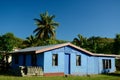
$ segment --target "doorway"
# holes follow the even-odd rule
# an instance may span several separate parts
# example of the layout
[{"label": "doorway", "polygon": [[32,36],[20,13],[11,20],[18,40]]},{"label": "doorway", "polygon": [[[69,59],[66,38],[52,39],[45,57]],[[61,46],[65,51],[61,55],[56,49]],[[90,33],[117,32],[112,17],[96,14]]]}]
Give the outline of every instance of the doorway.
[{"label": "doorway", "polygon": [[71,70],[70,71],[71,66],[70,65],[71,63],[70,58],[70,54],[66,53],[65,54],[65,74],[70,74]]}]

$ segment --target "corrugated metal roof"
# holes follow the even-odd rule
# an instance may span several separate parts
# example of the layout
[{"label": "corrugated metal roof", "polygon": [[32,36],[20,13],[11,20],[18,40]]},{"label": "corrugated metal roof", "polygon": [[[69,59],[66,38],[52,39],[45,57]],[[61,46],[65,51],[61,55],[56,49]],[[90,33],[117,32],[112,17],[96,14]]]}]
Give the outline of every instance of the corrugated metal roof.
[{"label": "corrugated metal roof", "polygon": [[39,53],[43,52],[54,49],[66,46],[70,46],[74,48],[84,52],[92,56],[101,56],[114,57],[119,56],[117,55],[105,54],[101,54],[93,53],[82,48],[76,46],[70,43],[62,43],[64,44],[60,44],[50,45],[45,46],[31,47],[27,48],[16,51],[15,51],[11,53],[16,53],[29,52],[35,52],[36,54]]},{"label": "corrugated metal roof", "polygon": [[29,52],[36,51],[49,48],[52,47],[59,45],[60,44],[54,44],[56,45],[51,45],[43,46],[31,47],[23,49],[16,51],[12,52],[14,53],[21,52]]}]

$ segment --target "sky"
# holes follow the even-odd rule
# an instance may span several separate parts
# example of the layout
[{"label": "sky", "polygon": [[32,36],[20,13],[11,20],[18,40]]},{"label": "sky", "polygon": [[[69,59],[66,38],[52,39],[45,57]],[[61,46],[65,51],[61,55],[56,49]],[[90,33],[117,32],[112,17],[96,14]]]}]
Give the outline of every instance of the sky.
[{"label": "sky", "polygon": [[57,39],[64,40],[72,41],[74,37],[75,38],[79,34],[83,35],[85,37],[98,36],[103,37],[114,38],[116,34],[119,34],[120,32],[120,0],[0,0],[0,35],[2,35],[8,32],[12,32],[16,36],[23,39],[31,35],[34,35],[33,32],[37,27],[35,24],[35,21],[32,19],[36,18],[40,19],[39,15],[44,12],[48,11],[50,15],[54,15],[56,16],[54,20],[60,24],[56,31],[57,32],[56,35]]}]

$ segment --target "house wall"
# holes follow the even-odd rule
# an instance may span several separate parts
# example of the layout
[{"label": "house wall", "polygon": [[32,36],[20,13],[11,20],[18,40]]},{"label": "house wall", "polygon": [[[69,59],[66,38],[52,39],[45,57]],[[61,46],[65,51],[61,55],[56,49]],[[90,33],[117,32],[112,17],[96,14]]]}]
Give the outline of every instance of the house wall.
[{"label": "house wall", "polygon": [[[76,75],[83,75],[87,74],[87,66],[88,62],[87,61],[88,55],[86,55],[86,54],[75,49],[68,46],[66,47],[65,48],[65,53],[69,53],[71,56],[71,61],[70,59],[71,65],[70,63],[71,70],[71,74]],[[76,66],[76,55],[81,55],[81,65],[80,66]]]},{"label": "house wall", "polygon": [[[60,73],[64,73],[66,69],[65,68],[65,61],[66,61],[65,57],[65,53],[71,54],[70,55],[70,74],[77,75],[83,75],[87,74],[87,69],[88,71],[87,67],[88,69],[87,65],[88,65],[87,59],[88,61],[88,55],[84,54],[83,52],[77,51],[77,50],[72,48],[68,46],[66,47],[65,47],[54,50],[49,51],[44,53],[44,73],[56,73],[56,72]],[[58,66],[52,66],[52,54],[58,54]],[[76,55],[81,55],[81,66],[76,66]]]},{"label": "house wall", "polygon": [[95,66],[97,66],[98,68],[97,61],[94,60],[96,59],[92,56],[88,56],[87,58],[87,62],[86,67],[87,65],[87,69],[86,73],[89,74],[93,74],[97,73],[96,70]]},{"label": "house wall", "polygon": [[11,67],[14,68],[15,68],[16,64],[15,66],[15,59],[13,55],[12,54],[12,58]]},{"label": "house wall", "polygon": [[[64,75],[64,48],[60,48],[58,49],[53,50],[45,52],[44,53],[44,72],[45,74],[52,73],[57,73],[55,74],[59,73],[63,73]],[[58,66],[53,66],[52,63],[52,54],[58,54]]]},{"label": "house wall", "polygon": [[[103,66],[102,59],[111,59],[112,65],[111,63],[112,67],[109,71],[112,72],[116,71],[115,70],[115,64],[114,60],[115,62],[114,58],[108,57],[99,57],[87,55],[86,53],[82,52],[68,46],[61,48],[45,52],[44,55],[44,73],[61,73],[59,72],[65,73],[66,68],[65,67],[65,61],[66,61],[65,57],[65,53],[70,54],[70,74],[75,75],[79,75],[94,74],[98,74],[103,72]],[[52,66],[52,54],[58,54],[58,66]],[[81,66],[76,66],[76,55],[81,55]]]},{"label": "house wall", "polygon": [[[99,72],[97,73],[103,73],[107,70],[108,72],[115,72],[116,71],[115,62],[115,58],[113,57],[97,57],[99,61],[99,70],[98,68]],[[110,59],[111,61],[111,69],[110,69],[103,70],[103,65],[102,60],[104,59]],[[109,70],[110,71],[108,71],[108,70]]]},{"label": "house wall", "polygon": [[25,66],[31,66],[31,54],[27,54],[26,57],[26,59],[25,64],[26,62]]},{"label": "house wall", "polygon": [[43,67],[42,68],[44,71],[44,53],[39,53],[41,54],[37,54],[37,66]]},{"label": "house wall", "polygon": [[18,56],[18,64],[15,64],[15,57],[17,56],[12,55],[12,66],[10,67],[14,68],[18,68],[16,67],[21,66],[23,65],[23,57],[20,53]]},{"label": "house wall", "polygon": [[[92,56],[88,56],[88,61],[87,59],[88,64],[86,65],[87,67],[87,74],[99,74],[103,73],[107,70],[107,71],[111,73],[111,72],[115,72],[116,71],[115,64],[115,58],[113,57],[103,57],[99,56],[101,57]],[[103,64],[102,60],[105,59],[110,59],[111,61],[111,69],[109,69],[104,70],[103,68]],[[108,71],[108,70],[109,70],[110,71]]]},{"label": "house wall", "polygon": [[[108,71],[110,72],[114,72],[116,70],[115,67],[115,58],[111,57],[103,57],[91,56],[81,51],[79,51],[76,49],[69,46],[65,46],[65,47],[58,48],[53,50],[47,51],[43,53],[36,54],[37,56],[37,66],[38,66],[42,67],[45,75],[57,75],[55,74],[63,75],[67,73],[65,73],[67,69],[66,66],[65,62],[67,61],[65,56],[67,55],[65,54],[69,54],[70,56],[70,74],[75,75],[80,75],[93,74],[97,74],[102,73],[104,72],[103,67],[102,59],[111,59],[112,64],[111,62],[111,64],[112,66],[110,70]],[[15,64],[14,58],[13,56],[12,67],[14,68],[19,66],[23,66],[23,55],[21,54],[19,54],[19,64]],[[53,66],[52,63],[52,55],[54,54],[58,54],[58,66]],[[27,54],[26,57],[26,66],[32,66],[31,63],[31,54]],[[81,55],[81,64],[80,66],[76,66],[76,55]]]},{"label": "house wall", "polygon": [[13,54],[12,61],[12,66],[10,67],[15,68],[19,67],[18,66],[31,66],[31,54],[26,54],[26,56],[25,65],[24,65],[23,61],[24,63],[23,58],[24,58],[23,54],[18,54],[18,64],[15,64],[15,56]]},{"label": "house wall", "polygon": [[[94,72],[92,73],[97,74],[101,73],[99,71],[100,66],[102,63],[100,65],[98,57],[93,57],[94,59],[94,61],[92,65],[94,64]],[[89,65],[90,65],[90,64],[89,63]]]},{"label": "house wall", "polygon": [[18,56],[18,61],[19,59],[18,64],[15,65],[22,66],[23,64],[23,55],[21,54],[19,55]]}]

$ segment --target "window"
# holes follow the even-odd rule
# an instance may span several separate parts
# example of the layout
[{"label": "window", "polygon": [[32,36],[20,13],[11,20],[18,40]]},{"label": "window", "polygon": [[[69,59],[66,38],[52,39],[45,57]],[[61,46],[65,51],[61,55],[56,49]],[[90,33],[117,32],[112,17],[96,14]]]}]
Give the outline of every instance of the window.
[{"label": "window", "polygon": [[31,62],[32,66],[36,66],[37,60],[36,54],[32,54],[31,57]]},{"label": "window", "polygon": [[18,55],[14,55],[15,63],[15,64],[19,64],[19,56]]},{"label": "window", "polygon": [[103,59],[102,63],[103,61],[103,69],[106,69],[105,59]]},{"label": "window", "polygon": [[81,56],[80,55],[76,55],[76,66],[80,66],[81,64]]},{"label": "window", "polygon": [[109,58],[109,67],[111,70],[111,60]]},{"label": "window", "polygon": [[58,66],[58,54],[53,54],[52,57],[52,66]]},{"label": "window", "polygon": [[111,69],[111,60],[109,59],[103,59],[102,63],[103,61],[103,69]]}]

